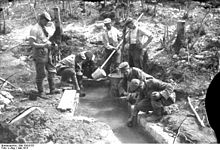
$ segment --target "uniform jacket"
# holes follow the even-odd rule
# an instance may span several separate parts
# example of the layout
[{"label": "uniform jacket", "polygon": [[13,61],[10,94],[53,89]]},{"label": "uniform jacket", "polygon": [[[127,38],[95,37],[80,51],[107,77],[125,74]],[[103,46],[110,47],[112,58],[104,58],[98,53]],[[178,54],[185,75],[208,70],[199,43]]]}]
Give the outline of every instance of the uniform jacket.
[{"label": "uniform jacket", "polygon": [[144,83],[144,88],[141,90],[140,95],[140,99],[149,99],[151,96],[152,92],[156,91],[160,93],[165,100],[168,100],[166,99],[171,98],[172,101],[175,102],[175,98],[173,97],[174,91],[174,87],[169,83],[164,82],[154,78],[154,79],[145,80]]},{"label": "uniform jacket", "polygon": [[106,28],[103,34],[103,43],[105,48],[107,49],[111,49],[113,45],[115,48],[118,44],[119,42],[118,38],[119,39],[120,36],[121,38],[121,34],[119,30],[112,26],[111,28],[112,29],[108,31]]},{"label": "uniform jacket", "polygon": [[[44,32],[42,27],[41,27],[38,23],[34,25],[30,31],[30,38],[34,39],[36,43],[41,44],[41,43],[45,43],[49,40],[48,39]],[[48,61],[48,54],[49,52],[47,48],[37,48],[33,47],[33,58],[37,61],[45,62]]]},{"label": "uniform jacket", "polygon": [[142,81],[146,80],[147,79],[153,79],[154,77],[146,73],[140,69],[135,67],[131,67],[131,71],[129,75],[128,73],[128,76],[123,78],[119,84],[119,91],[120,90],[121,90],[120,88],[122,88],[126,90],[127,90],[126,87],[128,87],[129,82],[133,79],[138,79]]},{"label": "uniform jacket", "polygon": [[58,62],[58,64],[56,66],[57,70],[59,70],[65,68],[73,68],[71,69],[76,70],[76,66],[75,59],[76,56],[73,54],[70,55]]}]

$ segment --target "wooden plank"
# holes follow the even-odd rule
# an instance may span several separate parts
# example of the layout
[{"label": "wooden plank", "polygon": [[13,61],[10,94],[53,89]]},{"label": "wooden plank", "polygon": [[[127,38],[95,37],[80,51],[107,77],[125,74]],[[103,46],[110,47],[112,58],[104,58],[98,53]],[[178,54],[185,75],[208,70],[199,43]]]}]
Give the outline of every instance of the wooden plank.
[{"label": "wooden plank", "polygon": [[76,93],[74,102],[72,112],[74,116],[74,114],[78,106],[79,100],[79,93]]},{"label": "wooden plank", "polygon": [[61,110],[73,110],[74,108],[73,109],[76,94],[76,90],[65,90],[63,94],[59,104],[57,108]]}]

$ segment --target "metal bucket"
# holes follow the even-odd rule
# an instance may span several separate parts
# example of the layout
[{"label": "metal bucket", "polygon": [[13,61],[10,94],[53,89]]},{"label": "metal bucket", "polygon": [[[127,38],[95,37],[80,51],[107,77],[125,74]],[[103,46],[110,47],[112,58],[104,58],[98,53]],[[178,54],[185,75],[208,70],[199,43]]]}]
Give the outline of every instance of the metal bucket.
[{"label": "metal bucket", "polygon": [[123,77],[121,74],[111,73],[113,74],[109,74],[108,77],[110,81],[110,91],[112,96],[114,97],[118,97],[119,96],[118,85],[120,81]]},{"label": "metal bucket", "polygon": [[94,79],[96,79],[106,77],[106,73],[103,69],[99,68],[97,68],[95,72],[92,73],[93,80]]}]

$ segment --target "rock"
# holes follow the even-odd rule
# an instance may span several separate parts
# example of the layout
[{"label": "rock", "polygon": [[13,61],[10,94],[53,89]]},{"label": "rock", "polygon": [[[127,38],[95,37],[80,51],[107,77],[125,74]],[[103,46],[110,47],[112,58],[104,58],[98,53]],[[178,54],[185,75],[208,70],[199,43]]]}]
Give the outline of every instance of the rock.
[{"label": "rock", "polygon": [[178,105],[177,104],[173,104],[169,106],[165,106],[164,109],[164,113],[168,115],[172,114],[179,111]]},{"label": "rock", "polygon": [[0,93],[0,104],[3,104],[7,105],[11,103],[11,100],[10,100],[2,95]]},{"label": "rock", "polygon": [[8,92],[4,91],[0,91],[0,94],[9,99],[9,100],[13,100],[15,98]]},{"label": "rock", "polygon": [[179,58],[177,54],[174,54],[173,57],[173,59],[178,59]]}]

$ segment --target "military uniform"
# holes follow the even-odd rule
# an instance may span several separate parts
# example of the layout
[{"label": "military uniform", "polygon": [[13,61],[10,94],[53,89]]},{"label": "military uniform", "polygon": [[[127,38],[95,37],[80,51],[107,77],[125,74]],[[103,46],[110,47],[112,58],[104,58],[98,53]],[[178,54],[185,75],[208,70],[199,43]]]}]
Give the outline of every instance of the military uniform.
[{"label": "military uniform", "polygon": [[[44,91],[43,86],[43,81],[46,76],[46,70],[48,73],[48,79],[50,91],[56,90],[55,89],[54,80],[56,72],[56,68],[55,67],[52,63],[52,58],[50,50],[47,48],[39,48],[33,47],[33,58],[35,63],[36,73],[36,82],[39,93],[41,93]],[[30,31],[30,38],[34,39],[35,42],[39,44],[48,42],[49,41],[47,35],[48,37],[48,35],[44,27],[40,26],[38,22],[37,24],[33,26],[33,27]]]},{"label": "military uniform", "polygon": [[[137,110],[145,111],[158,110],[160,111],[158,113],[161,113],[163,107],[166,106],[168,106],[174,103],[175,103],[175,94],[173,91],[174,89],[172,85],[168,83],[163,82],[157,79],[150,79],[144,81],[144,88],[141,90],[140,95],[139,101],[137,103]],[[152,94],[155,90],[156,91],[160,93],[161,97],[160,99],[154,98],[152,95]],[[150,104],[151,106],[148,105]],[[161,110],[159,110],[160,108]],[[158,114],[160,115],[162,114]]]},{"label": "military uniform", "polygon": [[[81,66],[77,63],[76,62],[76,55],[72,54],[68,56],[62,60],[58,62],[57,66],[56,64],[57,71],[57,75],[60,75],[61,77],[61,82],[72,82],[74,85],[76,90],[79,90],[80,88],[80,84],[79,86],[80,81],[77,79],[80,79],[79,77],[77,78],[77,72],[80,72],[81,68]],[[81,58],[84,59],[85,59],[85,58],[84,54],[81,54]],[[83,76],[81,75],[83,74],[79,75],[79,76]]]},{"label": "military uniform", "polygon": [[[112,25],[110,30],[105,29],[105,30],[102,36],[103,36],[103,42],[105,49],[105,55],[104,59],[106,60],[113,51],[115,47],[119,44],[119,40],[118,40],[121,36],[121,32],[114,27]],[[106,65],[105,70],[105,71],[108,75],[111,71],[110,70],[110,68],[113,63],[114,67],[113,65],[114,68],[118,67],[118,66],[121,61],[121,50],[119,50],[121,49],[117,50],[114,54],[109,60]],[[104,21],[105,24],[111,23],[111,19],[107,18]]]},{"label": "military uniform", "polygon": [[[175,103],[175,95],[173,86],[170,84],[159,80],[154,78],[155,79],[144,80],[146,81],[141,81],[137,79],[134,79],[131,81],[130,88],[132,92],[136,92],[135,91],[139,86],[140,88],[139,93],[139,97],[135,104],[134,109],[129,120],[129,124],[135,118],[136,118],[139,111],[147,112],[149,111],[153,111],[154,114],[160,118],[163,114],[164,110],[164,106],[168,106]],[[157,95],[154,94],[156,91]]]},{"label": "military uniform", "polygon": [[131,67],[130,70],[131,68],[130,74],[129,72],[128,76],[124,76],[124,78],[120,81],[118,86],[119,92],[120,95],[124,93],[125,92],[129,92],[129,83],[130,83],[132,79],[137,78],[135,79],[139,79],[143,81],[147,79],[153,79],[154,77],[146,73],[140,69],[135,67]]},{"label": "military uniform", "polygon": [[[147,58],[145,58],[146,60],[144,61],[148,61],[148,57],[147,53],[143,50],[145,44],[144,40],[144,36],[148,36],[148,39],[149,40],[153,40],[151,39],[149,39],[150,37],[152,38],[152,34],[151,33],[147,31],[143,28],[137,25],[133,25],[136,27],[133,29],[129,29],[128,35],[126,37],[129,43],[128,56],[129,64],[131,67],[135,67],[139,68],[143,70],[144,68],[143,64],[144,56]],[[127,26],[129,23],[133,23],[133,21],[132,19],[128,19],[126,23]]]}]

